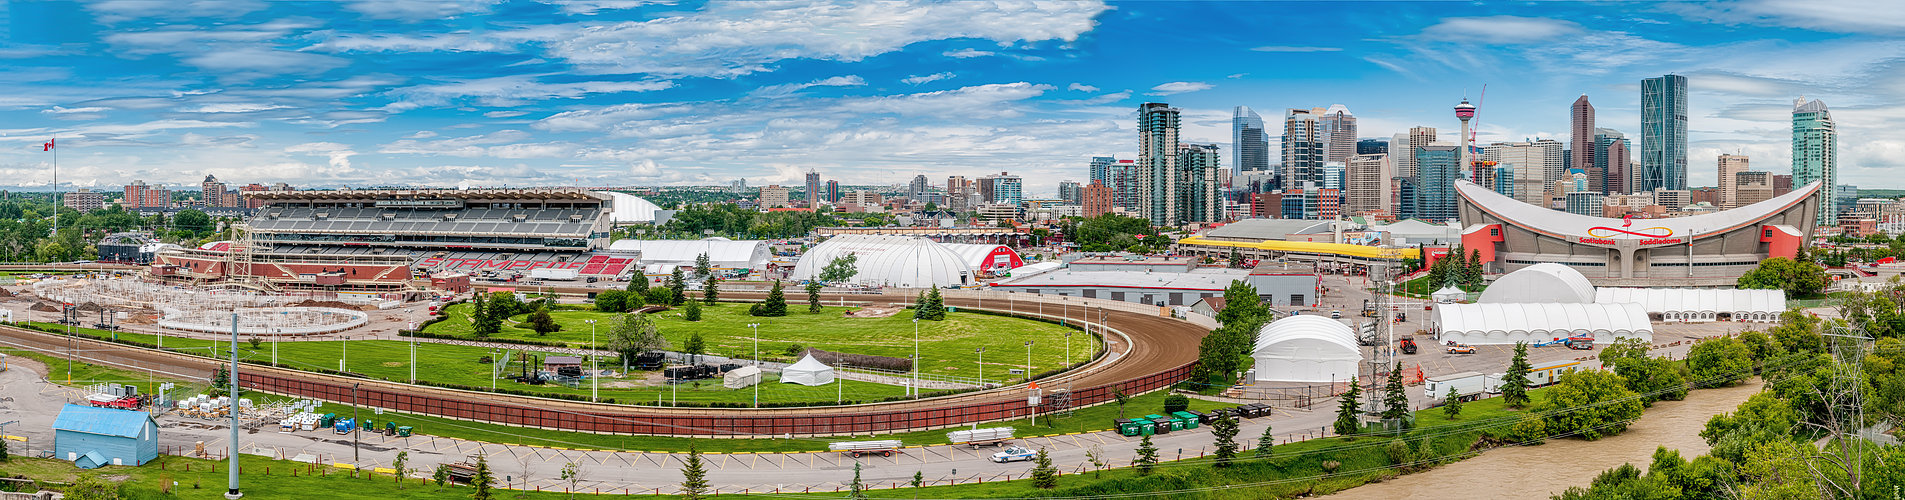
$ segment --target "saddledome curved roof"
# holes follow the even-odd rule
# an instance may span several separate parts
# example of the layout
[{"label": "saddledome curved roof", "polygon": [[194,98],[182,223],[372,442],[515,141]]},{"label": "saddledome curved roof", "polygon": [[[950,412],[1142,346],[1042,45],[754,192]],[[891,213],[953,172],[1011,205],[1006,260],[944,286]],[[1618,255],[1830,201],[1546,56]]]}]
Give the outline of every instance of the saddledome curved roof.
[{"label": "saddledome curved roof", "polygon": [[1628,220],[1573,214],[1524,203],[1464,180],[1459,180],[1455,183],[1458,194],[1481,209],[1516,225],[1553,235],[1584,236],[1611,240],[1634,239],[1684,238],[1723,233],[1773,216],[1809,197],[1820,188],[1820,183],[1816,181],[1779,196],[1743,207],[1705,214],[1661,219]]}]

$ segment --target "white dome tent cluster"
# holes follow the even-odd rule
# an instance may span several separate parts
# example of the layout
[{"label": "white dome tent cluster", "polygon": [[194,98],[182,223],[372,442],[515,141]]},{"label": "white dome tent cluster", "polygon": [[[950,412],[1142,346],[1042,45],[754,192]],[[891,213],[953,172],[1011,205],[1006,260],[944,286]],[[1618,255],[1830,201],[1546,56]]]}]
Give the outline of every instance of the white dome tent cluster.
[{"label": "white dome tent cluster", "polygon": [[1594,288],[1587,278],[1579,272],[1567,266],[1553,263],[1540,263],[1512,272],[1497,279],[1484,290],[1477,302],[1484,303],[1594,303],[1596,298]]},{"label": "white dome tent cluster", "polygon": [[1444,342],[1479,344],[1505,344],[1546,341],[1571,336],[1591,336],[1598,343],[1609,343],[1624,336],[1652,342],[1653,335],[1652,320],[1696,322],[1726,320],[1775,322],[1786,306],[1782,290],[1661,288],[1594,288],[1580,272],[1561,264],[1543,263],[1532,265],[1499,278],[1485,290],[1476,304],[1437,304],[1434,324]]},{"label": "white dome tent cluster", "polygon": [[1351,328],[1339,321],[1311,315],[1296,315],[1277,320],[1260,328],[1253,350],[1255,381],[1328,383],[1345,382],[1356,376],[1363,358],[1362,351]]},{"label": "white dome tent cluster", "polygon": [[1786,298],[1783,291],[1767,289],[1693,289],[1671,288],[1622,288],[1609,287],[1596,289],[1598,303],[1638,303],[1651,315],[1658,315],[1663,322],[1709,322],[1724,319],[1751,322],[1776,322],[1786,307]]},{"label": "white dome tent cluster", "polygon": [[1443,304],[1436,306],[1437,324],[1441,331],[1440,341],[1467,344],[1513,344],[1519,342],[1540,342],[1576,336],[1593,337],[1597,343],[1608,343],[1617,338],[1637,338],[1651,342],[1653,331],[1645,311],[1637,304],[1525,303],[1477,303],[1473,304]]},{"label": "white dome tent cluster", "polygon": [[848,281],[855,284],[906,288],[932,288],[973,284],[976,274],[959,254],[928,238],[878,235],[843,235],[834,237],[815,246],[802,255],[791,275],[794,280],[816,280],[823,269],[837,258],[854,254],[856,273]]}]

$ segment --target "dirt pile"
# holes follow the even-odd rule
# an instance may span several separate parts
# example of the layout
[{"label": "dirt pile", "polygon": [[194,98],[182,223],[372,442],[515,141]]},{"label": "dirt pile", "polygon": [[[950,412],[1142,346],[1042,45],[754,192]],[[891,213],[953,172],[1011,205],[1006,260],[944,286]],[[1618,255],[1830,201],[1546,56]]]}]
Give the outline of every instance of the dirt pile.
[{"label": "dirt pile", "polygon": [[893,316],[906,309],[904,305],[874,305],[856,309],[845,313],[844,316],[851,318],[881,318]]}]

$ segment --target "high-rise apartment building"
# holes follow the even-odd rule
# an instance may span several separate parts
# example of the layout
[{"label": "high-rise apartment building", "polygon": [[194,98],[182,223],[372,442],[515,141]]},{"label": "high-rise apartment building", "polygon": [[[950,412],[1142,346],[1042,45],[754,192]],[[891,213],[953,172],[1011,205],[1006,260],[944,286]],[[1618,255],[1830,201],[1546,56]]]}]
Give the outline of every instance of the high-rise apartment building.
[{"label": "high-rise apartment building", "polygon": [[1180,218],[1169,223],[1174,226],[1187,222],[1220,222],[1225,220],[1223,191],[1221,181],[1223,166],[1220,147],[1214,144],[1185,144],[1180,150],[1178,163],[1181,169],[1179,184],[1183,189],[1175,195],[1181,199],[1174,204],[1180,208]]},{"label": "high-rise apartment building", "polygon": [[1388,154],[1377,153],[1356,155],[1349,160],[1347,168],[1344,204],[1348,213],[1354,215],[1376,212],[1393,215],[1390,193],[1392,192],[1390,185],[1394,175]]},{"label": "high-rise apartment building", "polygon": [[1234,155],[1232,161],[1232,173],[1267,170],[1269,166],[1268,151],[1268,137],[1262,117],[1246,106],[1236,106],[1233,111],[1233,141]]},{"label": "high-rise apartment building", "polygon": [[1179,197],[1173,195],[1179,191],[1178,180],[1179,139],[1181,111],[1164,103],[1142,103],[1138,113],[1139,151],[1137,179],[1137,215],[1151,221],[1153,225],[1171,225],[1180,218],[1179,209],[1175,204]]},{"label": "high-rise apartment building", "polygon": [[86,188],[82,188],[74,192],[62,194],[62,201],[64,206],[85,213],[103,208],[105,199],[103,193],[92,191]]},{"label": "high-rise apartment building", "polygon": [[805,181],[807,205],[810,207],[817,207],[822,198],[822,187],[820,174],[813,170],[811,170],[805,174]]},{"label": "high-rise apartment building", "polygon": [[1083,201],[1083,188],[1081,184],[1076,181],[1067,180],[1061,181],[1058,185],[1058,193],[1059,197],[1064,203],[1074,205],[1082,205]]},{"label": "high-rise apartment building", "polygon": [[1092,157],[1089,166],[1089,178],[1087,182],[1101,182],[1108,186],[1111,184],[1110,168],[1118,161],[1113,157]]},{"label": "high-rise apartment building", "polygon": [[962,176],[949,176],[946,187],[946,204],[949,210],[963,214],[975,208],[970,204],[972,183]]},{"label": "high-rise apartment building", "polygon": [[978,183],[981,197],[988,203],[993,203],[1017,205],[1023,200],[1023,183],[1021,177],[1005,172],[995,175],[990,175],[980,178]]},{"label": "high-rise apartment building", "polygon": [[[1544,207],[1551,207],[1551,199],[1563,195],[1550,189],[1553,182],[1562,178],[1562,144],[1549,138],[1536,141],[1523,141],[1492,144],[1486,148],[1482,156],[1483,161],[1497,161],[1497,167],[1512,170],[1512,196],[1522,202]],[[1504,192],[1498,188],[1496,192]]]},{"label": "high-rise apartment building", "polygon": [[1334,104],[1327,108],[1322,115],[1321,124],[1322,139],[1325,151],[1323,161],[1347,163],[1352,156],[1356,155],[1357,127],[1356,117],[1343,104]]},{"label": "high-rise apartment building", "polygon": [[1418,169],[1418,182],[1415,187],[1417,203],[1414,217],[1437,223],[1452,221],[1458,218],[1457,207],[1458,201],[1454,183],[1463,177],[1463,169],[1460,164],[1459,146],[1425,146],[1416,148],[1415,156]]},{"label": "high-rise apartment building", "polygon": [[1669,74],[1660,77],[1643,79],[1641,83],[1641,141],[1639,185],[1631,187],[1638,191],[1650,191],[1657,188],[1680,190],[1686,187],[1687,165],[1686,161],[1688,113],[1687,100],[1687,80],[1684,76]]},{"label": "high-rise apartment building", "polygon": [[1307,183],[1322,184],[1321,171],[1326,154],[1321,120],[1322,108],[1310,109],[1289,109],[1286,114],[1281,142],[1281,155],[1283,171],[1283,184],[1286,188],[1303,186]]},{"label": "high-rise apartment building", "polygon": [[759,188],[759,197],[758,204],[762,209],[769,208],[784,207],[788,206],[789,196],[789,188],[776,185],[770,185],[765,187]]},{"label": "high-rise apartment building", "polygon": [[1110,167],[1108,184],[1111,188],[1113,193],[1113,206],[1133,211],[1137,210],[1139,201],[1138,191],[1139,187],[1137,162],[1133,160],[1120,160]]},{"label": "high-rise apartment building", "polygon": [[124,187],[125,195],[122,201],[122,206],[128,209],[151,208],[162,209],[170,207],[171,197],[171,191],[161,186],[149,186],[140,180],[136,180]]},{"label": "high-rise apartment building", "polygon": [[929,190],[930,182],[926,176],[922,175],[916,175],[909,184],[908,194],[908,198],[914,201],[924,201],[927,197]]},{"label": "high-rise apartment building", "polygon": [[1825,103],[1819,100],[1807,100],[1803,98],[1796,100],[1792,114],[1792,176],[1791,185],[1804,186],[1816,181],[1822,183],[1820,195],[1821,202],[1816,224],[1820,227],[1837,224],[1836,211],[1833,207],[1838,188],[1836,181],[1836,126]]},{"label": "high-rise apartment building", "polygon": [[1596,155],[1597,151],[1595,135],[1595,111],[1586,94],[1582,94],[1571,106],[1571,119],[1569,153],[1569,167],[1582,169],[1588,175],[1592,190],[1599,192],[1603,191],[1606,174],[1605,166],[1597,161]]},{"label": "high-rise apartment building", "polygon": [[1759,171],[1740,171],[1735,173],[1735,178],[1733,183],[1736,206],[1745,206],[1760,202],[1774,197],[1774,177],[1771,172]]},{"label": "high-rise apartment building", "polygon": [[1356,155],[1389,154],[1389,141],[1384,139],[1359,139],[1356,143]]},{"label": "high-rise apartment building", "polygon": [[1427,146],[1434,145],[1437,139],[1437,130],[1433,127],[1412,127],[1408,133],[1406,150],[1410,152],[1410,161],[1405,165],[1398,162],[1398,176],[1417,178],[1419,171],[1417,164],[1413,159],[1413,155],[1416,150]]},{"label": "high-rise apartment building", "polygon": [[1096,217],[1106,213],[1110,213],[1113,209],[1111,188],[1100,181],[1095,180],[1083,189],[1083,217]]},{"label": "high-rise apartment building", "polygon": [[1568,192],[1565,199],[1565,209],[1567,213],[1597,217],[1601,217],[1604,212],[1605,195],[1599,192],[1591,191]]},{"label": "high-rise apartment building", "polygon": [[1717,205],[1723,209],[1731,209],[1740,206],[1737,197],[1737,173],[1749,170],[1749,158],[1744,155],[1720,154],[1717,163],[1718,172],[1717,185],[1720,201]]},{"label": "high-rise apartment building", "polygon": [[825,184],[825,198],[828,203],[837,203],[841,196],[841,191],[839,182],[836,180],[828,180]]},{"label": "high-rise apartment building", "polygon": [[226,187],[225,183],[221,182],[214,176],[208,174],[201,184],[201,190],[200,199],[205,206],[210,207],[224,207],[224,194],[226,191]]},{"label": "high-rise apartment building", "polygon": [[1630,144],[1621,132],[1607,128],[1596,128],[1594,136],[1594,166],[1603,173],[1602,192],[1607,193],[1625,193],[1635,184],[1633,180],[1633,170],[1630,166],[1632,159]]}]

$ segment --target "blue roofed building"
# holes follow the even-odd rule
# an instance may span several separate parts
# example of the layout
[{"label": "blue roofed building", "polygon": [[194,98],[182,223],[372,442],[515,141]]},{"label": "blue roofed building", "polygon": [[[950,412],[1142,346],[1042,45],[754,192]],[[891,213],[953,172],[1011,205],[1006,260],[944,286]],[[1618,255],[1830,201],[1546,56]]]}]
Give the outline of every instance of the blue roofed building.
[{"label": "blue roofed building", "polygon": [[66,404],[54,423],[55,439],[54,448],[55,456],[72,461],[81,469],[91,469],[107,465],[142,465],[158,457],[158,426],[148,413],[136,411]]}]

